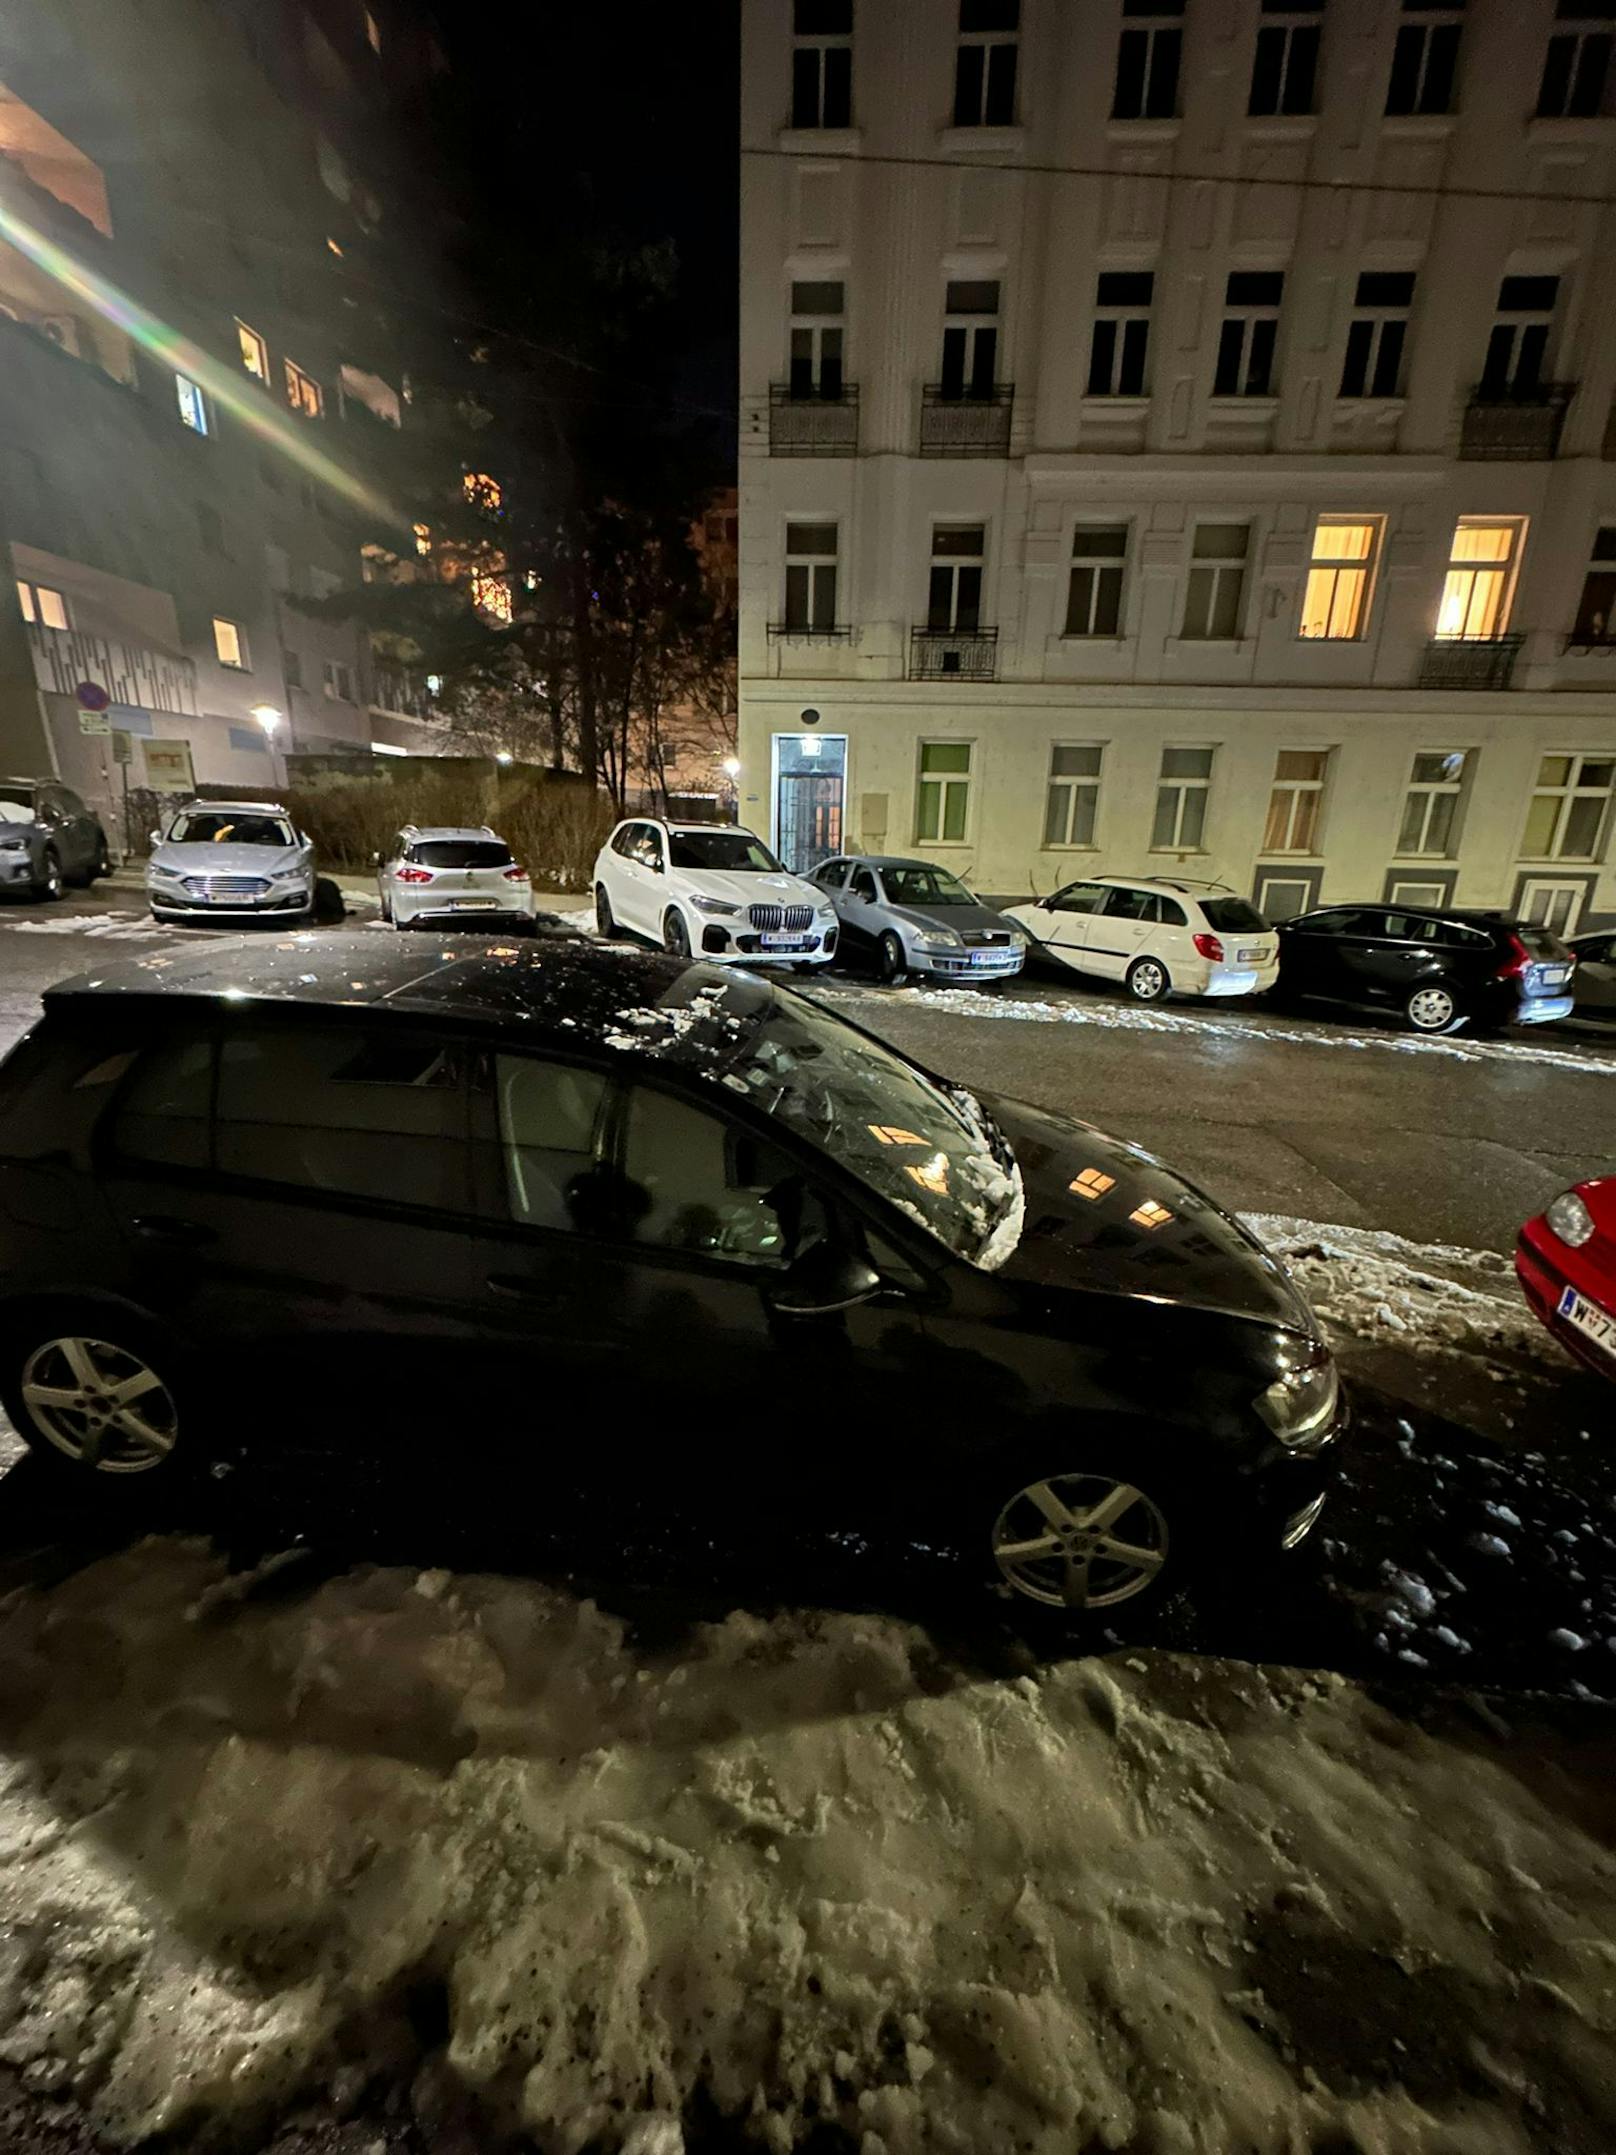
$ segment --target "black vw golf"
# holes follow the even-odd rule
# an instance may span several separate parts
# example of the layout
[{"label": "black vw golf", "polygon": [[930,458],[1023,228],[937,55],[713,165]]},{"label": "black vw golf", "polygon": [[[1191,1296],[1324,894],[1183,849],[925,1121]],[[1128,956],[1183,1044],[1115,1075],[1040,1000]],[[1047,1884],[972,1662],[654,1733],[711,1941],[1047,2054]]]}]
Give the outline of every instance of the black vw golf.
[{"label": "black vw golf", "polygon": [[794,1538],[811,1522],[946,1541],[1036,1604],[1102,1609],[1188,1574],[1301,1540],[1323,1504],[1326,1451],[1345,1414],[1334,1366],[1297,1288],[1236,1221],[1154,1159],[1069,1117],[964,1092],[798,994],[743,973],[566,939],[426,947],[340,934],[160,953],[63,984],[0,1072],[0,1398],[26,1440],[63,1474],[118,1487],[239,1446],[321,1441],[453,1477],[475,1465],[530,1502],[590,1475],[679,1507],[747,1496],[753,1532]]}]

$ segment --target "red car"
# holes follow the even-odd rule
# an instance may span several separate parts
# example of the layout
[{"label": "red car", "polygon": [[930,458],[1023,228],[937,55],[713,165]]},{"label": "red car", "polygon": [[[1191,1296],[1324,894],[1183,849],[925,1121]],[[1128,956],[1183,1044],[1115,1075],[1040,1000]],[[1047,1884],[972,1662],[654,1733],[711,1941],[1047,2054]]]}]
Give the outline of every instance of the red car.
[{"label": "red car", "polygon": [[1527,1299],[1542,1322],[1567,1349],[1595,1371],[1616,1382],[1616,1174],[1580,1183],[1562,1194],[1520,1230],[1515,1257],[1516,1271]]}]

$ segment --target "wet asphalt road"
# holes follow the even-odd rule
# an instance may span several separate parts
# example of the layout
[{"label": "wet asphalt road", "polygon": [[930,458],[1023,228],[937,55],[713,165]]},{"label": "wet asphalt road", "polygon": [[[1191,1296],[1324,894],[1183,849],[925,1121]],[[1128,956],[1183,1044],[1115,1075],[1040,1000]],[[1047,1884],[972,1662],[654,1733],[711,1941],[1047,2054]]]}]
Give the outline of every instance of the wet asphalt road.
[{"label": "wet asphalt road", "polygon": [[[1616,1166],[1616,1041],[1560,1025],[1520,1031],[1495,1042],[1412,1042],[1400,1026],[1355,1012],[1299,1016],[1254,1005],[1173,1003],[1139,1012],[1116,989],[1039,975],[996,991],[957,991],[940,1006],[926,990],[884,988],[834,972],[811,983],[839,1010],[944,1073],[982,1090],[1003,1092],[1083,1117],[1155,1151],[1233,1208],[1392,1231],[1414,1240],[1509,1250],[1519,1223],[1569,1183]],[[80,969],[158,945],[135,892],[101,887],[49,907],[0,907],[0,1048],[30,1023],[46,985]]]}]

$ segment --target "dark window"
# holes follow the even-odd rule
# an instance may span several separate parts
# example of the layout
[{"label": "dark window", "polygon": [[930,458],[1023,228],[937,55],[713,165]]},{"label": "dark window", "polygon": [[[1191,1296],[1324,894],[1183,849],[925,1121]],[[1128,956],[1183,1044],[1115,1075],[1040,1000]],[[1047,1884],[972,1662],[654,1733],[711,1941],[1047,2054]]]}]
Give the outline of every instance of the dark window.
[{"label": "dark window", "polygon": [[432,868],[459,869],[506,867],[513,863],[510,848],[500,840],[431,840],[416,842],[409,854],[410,861]]},{"label": "dark window", "polygon": [[1351,910],[1340,913],[1326,913],[1305,917],[1296,924],[1306,933],[1342,937],[1372,937],[1384,932],[1385,914],[1366,910]]},{"label": "dark window", "polygon": [[1480,384],[1484,395],[1533,397],[1543,384],[1560,280],[1554,276],[1515,275],[1502,278],[1497,306],[1497,318],[1490,334]]},{"label": "dark window", "polygon": [[152,1044],[142,1055],[120,1099],[113,1128],[113,1148],[121,1159],[165,1166],[205,1168],[209,1165],[209,1122],[213,1072],[213,1045],[209,1035],[181,1035]]},{"label": "dark window", "polygon": [[1159,924],[1161,919],[1160,900],[1158,894],[1137,889],[1110,887],[1102,911],[1105,917]]},{"label": "dark window", "polygon": [[795,1237],[790,1226],[801,1206],[802,1182],[792,1163],[771,1144],[739,1126],[667,1094],[637,1087],[629,1098],[621,1151],[622,1226],[626,1237],[639,1244],[751,1266],[778,1266],[785,1262]]},{"label": "dark window", "polygon": [[1239,638],[1243,616],[1244,588],[1251,533],[1249,524],[1199,524],[1194,532],[1181,635],[1188,639],[1233,641]]},{"label": "dark window", "polygon": [[965,280],[949,282],[946,288],[941,387],[945,398],[991,397],[996,385],[998,316],[1001,288],[997,281]]},{"label": "dark window", "polygon": [[1310,115],[1315,109],[1315,90],[1320,34],[1319,24],[1312,22],[1260,26],[1257,34],[1248,106],[1251,115]]},{"label": "dark window", "polygon": [[1018,50],[1019,0],[960,0],[959,28],[960,42],[957,48],[954,123],[958,127],[1014,125]]},{"label": "dark window", "polygon": [[873,874],[869,869],[861,867],[855,870],[852,876],[850,885],[851,895],[858,900],[872,904],[879,902],[876,883]]},{"label": "dark window", "polygon": [[843,384],[845,292],[842,282],[797,282],[791,287],[790,368],[791,397],[803,400],[818,396],[834,401],[841,397]]},{"label": "dark window", "polygon": [[506,1197],[510,1218],[525,1226],[559,1230],[598,1230],[602,1179],[594,1171],[603,1149],[611,1088],[603,1073],[516,1056],[495,1057],[495,1078]]},{"label": "dark window", "polygon": [[1076,914],[1092,914],[1099,911],[1108,886],[1092,883],[1075,883],[1056,893],[1047,903],[1047,910]]},{"label": "dark window", "polygon": [[852,0],[795,0],[792,94],[792,126],[800,128],[845,128],[851,125],[851,64]]},{"label": "dark window", "polygon": [[1119,632],[1128,526],[1079,526],[1075,528],[1064,634],[1070,637],[1115,637]]},{"label": "dark window", "polygon": [[1200,900],[1200,909],[1209,927],[1218,933],[1245,933],[1266,931],[1269,925],[1262,913],[1241,897],[1213,897]]},{"label": "dark window", "polygon": [[440,1042],[405,1028],[316,1028],[301,1026],[234,1030],[223,1038],[219,1061],[216,1116],[216,1166],[221,1172],[332,1196],[347,1196],[454,1211],[465,1209],[464,1111],[454,1053]]},{"label": "dark window", "polygon": [[1151,271],[1104,272],[1097,277],[1096,308],[1087,391],[1090,396],[1139,396],[1145,392],[1147,353],[1154,278]]},{"label": "dark window", "polygon": [[714,828],[697,830],[686,828],[672,833],[672,863],[675,868],[694,871],[743,872],[780,872],[781,864],[754,834],[743,830]]},{"label": "dark window", "polygon": [[1457,71],[1461,26],[1457,21],[1403,24],[1398,28],[1384,111],[1389,115],[1445,114],[1452,110]]},{"label": "dark window", "polygon": [[1616,604],[1616,526],[1606,526],[1598,530],[1584,583],[1572,636],[1573,643],[1605,643],[1616,640],[1616,620],[1612,617]]},{"label": "dark window", "polygon": [[939,526],[934,530],[928,588],[927,625],[929,629],[974,632],[980,624],[985,552],[985,527]]},{"label": "dark window", "polygon": [[[1182,32],[1176,21],[1122,28],[1119,37],[1112,116],[1121,119],[1168,119],[1177,115]],[[1166,16],[1181,14],[1183,9],[1153,6],[1146,10],[1125,6],[1124,14],[1147,13]]]},{"label": "dark window", "polygon": [[836,619],[838,526],[790,523],[786,528],[785,626],[798,635],[832,629]]},{"label": "dark window", "polygon": [[[1613,37],[1610,28],[1584,25],[1552,35],[1548,41],[1536,110],[1538,116],[1552,118],[1595,117],[1605,112]],[[1598,13],[1597,9],[1561,6],[1560,13]]]},{"label": "dark window", "polygon": [[1213,388],[1214,396],[1266,396],[1272,392],[1277,327],[1284,286],[1284,272],[1235,272],[1228,275],[1226,289],[1227,310],[1220,332]]},{"label": "dark window", "polygon": [[1349,326],[1340,391],[1342,397],[1394,397],[1399,394],[1409,308],[1412,304],[1415,278],[1412,272],[1364,272],[1357,280],[1354,318]]}]

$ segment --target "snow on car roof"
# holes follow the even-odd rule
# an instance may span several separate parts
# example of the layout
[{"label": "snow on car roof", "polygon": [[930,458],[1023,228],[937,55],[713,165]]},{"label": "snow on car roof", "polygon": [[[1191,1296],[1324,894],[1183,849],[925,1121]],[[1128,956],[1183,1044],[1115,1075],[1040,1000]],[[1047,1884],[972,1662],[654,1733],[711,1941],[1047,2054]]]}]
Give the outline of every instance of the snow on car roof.
[{"label": "snow on car roof", "polygon": [[646,951],[613,950],[566,931],[503,940],[462,935],[389,937],[361,931],[222,941],[202,948],[162,949],[80,974],[46,991],[47,1009],[83,1012],[104,998],[149,1000],[153,1005],[250,1002],[321,1009],[386,1006],[407,1013],[463,1020],[552,1045],[604,1045],[672,1060],[701,1060],[714,1032],[670,1021],[707,995],[703,1016],[719,1015],[711,991],[718,990],[725,1015],[749,1015],[773,1000],[774,988],[751,976]]}]

